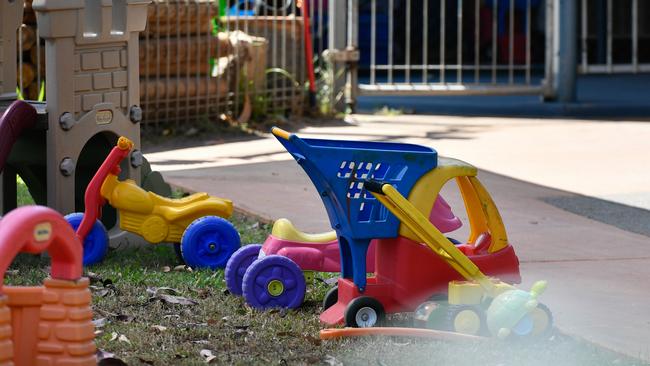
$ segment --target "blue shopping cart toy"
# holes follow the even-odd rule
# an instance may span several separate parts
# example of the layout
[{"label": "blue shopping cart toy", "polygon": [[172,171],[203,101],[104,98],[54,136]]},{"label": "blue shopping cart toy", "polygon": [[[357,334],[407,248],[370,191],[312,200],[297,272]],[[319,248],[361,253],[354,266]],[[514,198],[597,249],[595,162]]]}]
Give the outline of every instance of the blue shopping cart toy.
[{"label": "blue shopping cart toy", "polygon": [[[386,313],[411,312],[423,304],[428,313],[427,322],[437,328],[448,329],[475,335],[483,333],[487,323],[492,334],[507,336],[511,330],[522,334],[539,334],[548,330],[552,321],[551,313],[536,299],[546,286],[543,280],[529,292],[516,290],[511,284],[520,282],[519,261],[509,240],[500,215],[489,193],[478,179],[476,168],[459,160],[439,157],[434,149],[413,144],[312,139],[304,139],[275,127],[272,132],[310,177],[325,205],[331,225],[337,233],[341,260],[341,277],[326,296],[320,320],[327,324],[343,324],[354,327],[367,327],[380,324]],[[455,181],[465,206],[471,232],[465,242],[453,243],[430,220],[430,214],[442,187],[449,181]],[[366,259],[369,242],[376,239],[374,275],[367,276]],[[486,309],[484,304],[497,304]]]},{"label": "blue shopping cart toy", "polygon": [[306,172],[317,189],[325,205],[332,228],[337,232],[341,254],[341,276],[352,280],[362,293],[366,286],[366,254],[371,239],[394,238],[398,236],[400,221],[363,188],[365,179],[374,179],[392,184],[403,195],[407,195],[420,177],[437,166],[437,153],[434,149],[412,144],[311,139],[302,139],[279,128],[273,128],[272,132]]}]

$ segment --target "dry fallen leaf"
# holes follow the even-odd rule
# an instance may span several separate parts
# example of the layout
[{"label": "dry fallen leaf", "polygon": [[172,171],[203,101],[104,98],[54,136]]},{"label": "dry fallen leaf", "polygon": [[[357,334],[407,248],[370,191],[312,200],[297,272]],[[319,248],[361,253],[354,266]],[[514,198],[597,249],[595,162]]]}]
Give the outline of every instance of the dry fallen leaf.
[{"label": "dry fallen leaf", "polygon": [[159,325],[152,325],[151,328],[158,331],[162,332],[167,330],[167,327]]},{"label": "dry fallen leaf", "polygon": [[113,290],[110,288],[101,287],[97,286],[91,286],[93,285],[89,286],[89,287],[92,292],[95,296],[102,297],[107,297]]},{"label": "dry fallen leaf", "polygon": [[95,328],[100,328],[104,327],[107,323],[108,322],[106,318],[100,318],[92,321],[93,325],[94,323]]},{"label": "dry fallen leaf", "polygon": [[115,341],[118,337],[119,336],[118,333],[114,332],[111,333],[111,338],[109,340],[110,342]]},{"label": "dry fallen leaf", "polygon": [[179,296],[170,295],[164,294],[160,294],[155,297],[155,298],[159,299],[164,302],[166,303],[184,305],[194,305],[198,304],[198,302],[194,300],[187,298]]},{"label": "dry fallen leaf", "polygon": [[323,360],[324,363],[330,366],[343,366],[343,363],[333,356],[327,354]]},{"label": "dry fallen leaf", "polygon": [[131,345],[131,343],[129,339],[124,335],[123,334],[118,337],[118,341],[122,342],[127,343],[130,345]]},{"label": "dry fallen leaf", "polygon": [[171,268],[168,266],[164,266],[162,269],[162,271],[166,273],[171,271]]},{"label": "dry fallen leaf", "polygon": [[96,354],[98,361],[103,359],[106,358],[113,358],[115,355],[112,353],[105,351],[101,349],[97,349]]},{"label": "dry fallen leaf", "polygon": [[217,357],[211,352],[213,351],[206,349],[204,349],[200,351],[201,358],[202,357],[203,357],[205,362],[207,363],[211,363]]},{"label": "dry fallen leaf", "polygon": [[180,296],[173,295],[179,293],[179,291],[175,289],[166,287],[162,287],[160,288],[147,288],[147,292],[151,295],[150,301],[153,300],[160,300],[166,303],[172,304],[187,305],[195,305],[199,303],[195,300]]},{"label": "dry fallen leaf", "polygon": [[169,287],[157,287],[159,288],[153,287],[147,287],[146,292],[152,296],[155,296],[160,293],[175,294],[179,294],[180,292],[176,289]]}]

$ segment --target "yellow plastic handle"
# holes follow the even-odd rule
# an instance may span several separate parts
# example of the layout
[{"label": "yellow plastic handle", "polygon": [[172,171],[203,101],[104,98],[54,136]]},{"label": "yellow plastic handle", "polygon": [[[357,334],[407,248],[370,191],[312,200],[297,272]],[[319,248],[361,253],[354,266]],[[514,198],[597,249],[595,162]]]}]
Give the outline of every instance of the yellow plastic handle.
[{"label": "yellow plastic handle", "polygon": [[120,150],[129,150],[133,148],[133,142],[129,139],[126,137],[122,136],[118,139],[117,146]]},{"label": "yellow plastic handle", "polygon": [[278,127],[273,127],[272,129],[272,133],[276,136],[282,138],[286,140],[288,140],[290,139],[291,133],[288,132]]}]

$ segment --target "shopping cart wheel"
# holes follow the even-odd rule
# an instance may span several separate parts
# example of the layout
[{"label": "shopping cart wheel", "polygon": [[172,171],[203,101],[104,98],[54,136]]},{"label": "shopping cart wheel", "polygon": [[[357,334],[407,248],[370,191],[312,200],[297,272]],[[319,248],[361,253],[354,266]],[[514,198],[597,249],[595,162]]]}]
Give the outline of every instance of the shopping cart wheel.
[{"label": "shopping cart wheel", "polygon": [[188,226],[183,234],[181,241],[181,254],[186,264],[191,267],[216,269],[225,267],[228,260],[231,256],[240,246],[240,237],[234,226],[228,221],[220,217],[212,216],[205,216],[195,220]]},{"label": "shopping cart wheel", "polygon": [[262,245],[258,244],[244,246],[237,250],[230,258],[227,263],[224,273],[226,285],[230,293],[237,296],[242,296],[242,283],[244,275],[251,264],[258,258]]},{"label": "shopping cart wheel", "polygon": [[329,308],[338,302],[338,286],[336,285],[331,288],[328,291],[325,296],[323,300],[323,311],[327,310]]},{"label": "shopping cart wheel", "polygon": [[[96,220],[87,236],[86,237],[83,244],[83,265],[87,266],[99,263],[103,260],[107,253],[109,245],[109,239],[107,230],[100,220]],[[84,215],[83,213],[72,213],[65,216],[66,221],[70,224],[75,231],[80,225]]]},{"label": "shopping cart wheel", "polygon": [[278,255],[270,255],[253,262],[244,275],[242,283],[242,289],[243,295],[247,303],[251,306],[258,309],[277,308],[288,308],[293,309],[299,307],[302,303],[304,299],[306,288],[306,283],[302,270],[290,259],[286,257]]},{"label": "shopping cart wheel", "polygon": [[385,313],[383,305],[377,300],[371,297],[366,296],[362,296],[352,300],[347,306],[344,315],[345,325],[348,327],[360,327],[358,328],[373,327],[379,325],[385,320]]}]

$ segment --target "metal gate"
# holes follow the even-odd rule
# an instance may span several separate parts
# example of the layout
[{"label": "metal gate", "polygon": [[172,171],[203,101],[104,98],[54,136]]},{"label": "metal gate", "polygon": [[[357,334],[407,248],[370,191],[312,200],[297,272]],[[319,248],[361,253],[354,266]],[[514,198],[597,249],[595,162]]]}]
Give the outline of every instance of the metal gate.
[{"label": "metal gate", "polygon": [[584,74],[595,73],[631,73],[650,72],[650,21],[650,1],[630,0],[617,1],[609,0],[580,0],[580,54],[579,71]]},{"label": "metal gate", "polygon": [[[348,80],[359,87],[349,87],[350,98],[354,99],[356,93],[363,95],[462,95],[549,94],[551,89],[550,81],[553,41],[552,27],[553,0],[353,0],[348,2],[347,45],[348,55],[339,58],[357,61]],[[358,54],[350,54],[352,50],[358,50]]]}]

